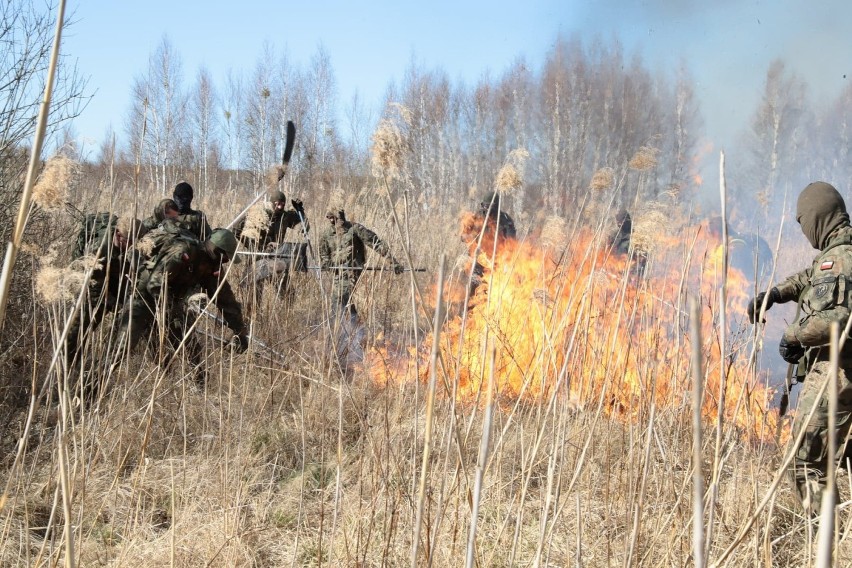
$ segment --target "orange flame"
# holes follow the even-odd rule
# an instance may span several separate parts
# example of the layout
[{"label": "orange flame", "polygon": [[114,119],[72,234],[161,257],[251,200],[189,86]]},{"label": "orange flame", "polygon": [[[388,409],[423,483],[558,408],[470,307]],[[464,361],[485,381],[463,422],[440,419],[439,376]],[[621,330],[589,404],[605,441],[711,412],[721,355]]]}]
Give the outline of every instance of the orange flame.
[{"label": "orange flame", "polygon": [[[457,305],[459,313],[447,320],[440,333],[441,368],[451,392],[462,401],[477,401],[487,383],[489,354],[495,352],[495,387],[499,400],[540,399],[556,395],[567,396],[579,406],[602,403],[610,413],[636,418],[651,402],[659,408],[677,409],[689,403],[691,387],[689,324],[687,297],[695,297],[701,305],[702,354],[705,371],[704,416],[717,418],[720,384],[724,373],[727,388],[726,419],[763,439],[774,435],[777,413],[768,409],[774,393],[749,363],[749,338],[728,331],[724,360],[720,355],[718,292],[722,276],[721,248],[706,237],[706,232],[688,229],[669,239],[661,237],[647,264],[641,255],[630,258],[614,254],[600,236],[584,229],[573,236],[564,251],[538,246],[533,238],[523,241],[500,237],[494,250],[494,233],[487,228],[477,248],[478,224],[473,216],[463,218],[463,232],[482,271],[481,282],[471,297],[466,313]],[[421,381],[428,377],[428,346],[397,361],[378,351],[373,353],[368,365],[377,381],[414,380],[415,356]],[[730,268],[727,281],[728,319],[742,323],[750,285],[741,272]],[[431,336],[422,345],[432,344]]]}]

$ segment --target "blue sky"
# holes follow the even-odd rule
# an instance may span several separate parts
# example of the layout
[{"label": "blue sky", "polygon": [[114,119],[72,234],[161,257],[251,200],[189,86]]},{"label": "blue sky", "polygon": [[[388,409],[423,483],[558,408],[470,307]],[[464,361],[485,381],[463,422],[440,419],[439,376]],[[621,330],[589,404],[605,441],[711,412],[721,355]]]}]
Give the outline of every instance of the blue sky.
[{"label": "blue sky", "polygon": [[110,123],[120,133],[129,102],[132,79],[146,71],[149,57],[166,35],[182,60],[186,85],[191,83],[200,65],[208,67],[219,85],[229,70],[252,70],[266,42],[272,44],[278,54],[286,50],[293,62],[306,66],[321,44],[328,53],[336,75],[339,101],[345,105],[357,90],[365,102],[377,104],[390,80],[399,80],[413,58],[426,68],[443,68],[451,78],[474,82],[486,72],[497,75],[521,55],[536,69],[558,35],[622,40],[629,53],[640,53],[651,70],[674,71],[683,60],[693,73],[709,136],[717,149],[726,147],[745,127],[759,97],[768,63],[779,56],[787,61],[788,68],[807,79],[817,100],[834,97],[852,78],[852,2],[769,1],[611,0],[446,1],[290,1],[244,0],[240,1],[148,0],[144,3],[92,0],[68,4],[76,22],[64,38],[63,53],[75,60],[96,96],[73,127],[89,149],[96,148]]}]

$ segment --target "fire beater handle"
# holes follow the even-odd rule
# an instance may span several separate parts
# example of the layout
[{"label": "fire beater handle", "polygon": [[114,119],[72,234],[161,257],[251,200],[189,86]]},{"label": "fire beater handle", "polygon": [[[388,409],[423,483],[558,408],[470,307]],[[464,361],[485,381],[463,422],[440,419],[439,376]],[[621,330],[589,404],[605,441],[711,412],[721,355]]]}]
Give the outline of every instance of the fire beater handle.
[{"label": "fire beater handle", "polygon": [[[326,271],[339,270],[362,271],[393,271],[393,267],[379,267],[375,266],[361,267],[335,266],[324,267],[318,266],[308,266],[307,268],[310,270]],[[414,272],[427,272],[427,268],[404,268],[403,272],[411,271]]]}]

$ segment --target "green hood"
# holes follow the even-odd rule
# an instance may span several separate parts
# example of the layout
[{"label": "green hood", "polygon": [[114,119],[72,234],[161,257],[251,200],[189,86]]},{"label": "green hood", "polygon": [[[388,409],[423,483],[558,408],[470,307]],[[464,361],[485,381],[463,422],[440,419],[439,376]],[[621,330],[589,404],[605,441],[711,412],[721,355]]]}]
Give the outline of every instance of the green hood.
[{"label": "green hood", "polygon": [[820,250],[824,249],[828,243],[829,236],[838,228],[849,225],[849,218],[843,198],[833,186],[824,182],[813,182],[804,189],[799,196],[797,204],[797,219],[803,232],[813,247]]}]

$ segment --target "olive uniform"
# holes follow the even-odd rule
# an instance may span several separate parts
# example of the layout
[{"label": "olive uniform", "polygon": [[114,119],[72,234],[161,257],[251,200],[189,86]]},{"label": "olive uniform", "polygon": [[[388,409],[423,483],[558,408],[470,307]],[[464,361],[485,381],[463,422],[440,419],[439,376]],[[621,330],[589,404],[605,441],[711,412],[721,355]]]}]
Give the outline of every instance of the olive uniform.
[{"label": "olive uniform", "polygon": [[[227,281],[220,281],[226,269],[220,265],[226,260],[209,251],[217,247],[209,246],[225,232],[233,243],[227,256],[232,256],[236,246],[236,241],[230,231],[219,230],[213,232],[210,239],[203,243],[181,234],[172,236],[142,265],[132,303],[122,312],[120,328],[122,336],[126,337],[131,349],[135,347],[141,338],[149,332],[156,320],[156,309],[165,309],[165,321],[168,328],[167,338],[175,349],[184,338],[187,321],[185,310],[185,300],[199,287],[211,298],[219,287],[215,302],[227,326],[239,337],[241,346],[246,348],[248,340],[241,307]],[[192,338],[188,338],[186,348],[192,363],[200,370],[200,348]]]},{"label": "olive uniform", "polygon": [[[90,286],[86,304],[82,306],[78,316],[72,321],[66,341],[68,362],[72,362],[82,342],[81,330],[95,330],[105,315],[121,308],[128,293],[131,271],[140,262],[133,246],[120,246],[116,244],[116,233],[118,229],[119,220],[114,214],[104,213],[87,214],[84,219],[71,259],[75,261],[87,256],[97,258],[98,265],[91,274]],[[138,220],[132,220],[124,230],[140,238],[146,231]]]},{"label": "olive uniform", "polygon": [[334,278],[332,292],[332,304],[353,316],[356,312],[351,297],[366,261],[366,247],[368,246],[380,255],[389,259],[394,265],[394,270],[400,272],[403,266],[394,259],[387,244],[378,237],[374,232],[360,224],[346,221],[343,211],[330,211],[326,217],[335,219],[335,224],[324,231],[320,237],[319,254],[322,268],[334,268]]},{"label": "olive uniform", "polygon": [[194,195],[194,191],[190,184],[186,182],[180,182],[175,187],[173,194],[173,200],[178,205],[178,209],[180,214],[177,219],[181,225],[194,234],[201,242],[211,236],[212,232],[211,228],[203,212],[191,208],[191,203]]},{"label": "olive uniform", "polygon": [[[829,374],[829,345],[831,323],[838,322],[842,331],[848,319],[852,302],[852,229],[843,199],[833,186],[823,182],[816,182],[807,186],[798,197],[797,220],[812,246],[821,251],[809,267],[783,281],[769,292],[767,307],[775,303],[798,301],[799,309],[796,320],[787,327],[779,348],[782,357],[791,364],[799,363],[799,376],[804,375],[804,381],[793,426],[793,439],[804,429],[805,433],[802,444],[797,448],[791,473],[797,492],[806,511],[813,516],[818,516],[823,492],[826,486],[828,431],[828,392],[816,397]],[[852,423],[852,343],[848,341],[839,356],[838,389],[838,409],[836,419],[837,441],[842,444]],[[749,314],[752,321],[764,298],[762,293],[749,306]],[[815,407],[814,415],[810,423],[804,421]]]},{"label": "olive uniform", "polygon": [[259,251],[276,249],[283,241],[287,230],[299,226],[304,221],[304,231],[309,231],[309,224],[301,201],[292,200],[293,209],[285,210],[283,206],[277,205],[286,203],[286,197],[281,191],[275,191],[270,196],[271,202],[263,209],[267,219],[265,224],[257,232],[257,238],[244,234],[246,223],[249,216],[244,216],[237,225],[233,233],[248,248]]}]

